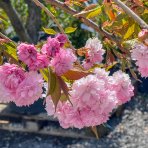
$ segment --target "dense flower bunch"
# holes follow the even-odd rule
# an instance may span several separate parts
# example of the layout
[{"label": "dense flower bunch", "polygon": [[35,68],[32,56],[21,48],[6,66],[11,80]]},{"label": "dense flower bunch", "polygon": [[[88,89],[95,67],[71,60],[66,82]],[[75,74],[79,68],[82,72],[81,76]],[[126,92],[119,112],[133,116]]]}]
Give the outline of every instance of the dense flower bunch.
[{"label": "dense flower bunch", "polygon": [[36,72],[26,72],[21,68],[16,65],[12,64],[6,64],[2,66],[0,66],[0,80],[1,78],[0,85],[0,101],[6,103],[4,102],[9,102],[13,101],[18,106],[25,106],[33,104],[33,103],[41,97],[42,91],[43,80],[41,75]]},{"label": "dense flower bunch", "polygon": [[[28,72],[14,64],[5,64],[2,66],[0,66],[0,102],[14,102],[18,106],[27,106],[32,104],[40,98],[42,94],[43,80],[39,70],[50,67],[51,73],[51,78],[49,82],[54,81],[54,86],[51,92],[49,86],[48,96],[46,99],[46,109],[49,115],[53,115],[59,119],[60,125],[64,128],[74,127],[80,129],[84,127],[96,126],[106,122],[109,118],[113,109],[117,108],[118,105],[125,103],[130,100],[133,95],[134,88],[131,83],[129,76],[121,71],[117,71],[111,76],[105,69],[101,68],[95,68],[90,74],[88,70],[97,64],[102,62],[105,51],[102,47],[101,42],[96,38],[89,39],[86,43],[85,48],[86,49],[84,62],[82,60],[82,66],[78,67],[81,69],[80,74],[85,74],[80,78],[75,80],[70,87],[69,92],[67,85],[62,78],[67,74],[66,72],[72,73],[73,67],[77,59],[71,48],[65,48],[64,46],[67,41],[67,36],[63,34],[59,34],[53,38],[49,37],[44,45],[39,50],[36,46],[24,43],[19,44],[17,48],[18,57],[22,62],[28,66]],[[143,63],[147,63],[147,48],[144,44],[140,44],[133,49],[132,57],[136,59],[140,70],[141,67],[146,73],[147,71],[147,65],[143,68]],[[56,87],[59,92],[54,92],[54,95],[57,93],[61,94],[62,93],[69,95],[69,100],[65,101],[59,100],[56,109],[52,99],[52,93]],[[57,99],[61,98],[56,98],[57,96],[53,97]],[[143,75],[145,76],[145,74],[143,71]],[[139,47],[141,51],[138,50]],[[66,89],[68,91],[65,93]],[[141,53],[145,53],[144,55]]]},{"label": "dense flower bunch", "polygon": [[36,71],[41,69],[46,68],[49,66],[53,67],[53,68],[56,73],[56,74],[61,75],[66,72],[70,69],[72,68],[73,64],[76,60],[76,56],[73,53],[71,49],[64,49],[64,45],[67,41],[67,39],[66,35],[62,34],[59,34],[54,38],[49,37],[47,40],[47,43],[43,45],[43,46],[40,53],[39,53],[34,45],[33,45],[22,43],[18,46],[18,53],[19,59],[27,65],[28,65],[30,71],[31,70]]},{"label": "dense flower bunch", "polygon": [[[134,89],[132,85],[128,75],[120,71],[116,72],[113,76],[109,76],[107,72],[103,69],[99,69],[95,69],[95,74],[94,75],[90,75],[86,77],[76,81],[73,84],[72,89],[70,92],[70,99],[71,103],[69,101],[65,102],[59,102],[58,107],[57,105],[56,113],[54,106],[50,97],[49,96],[46,100],[46,109],[49,115],[55,114],[53,115],[59,119],[60,125],[64,128],[75,127],[80,129],[80,128],[92,126],[99,125],[106,122],[109,118],[110,114],[114,108],[130,100],[133,95],[134,95],[133,91]],[[71,105],[72,102],[73,106]]]}]

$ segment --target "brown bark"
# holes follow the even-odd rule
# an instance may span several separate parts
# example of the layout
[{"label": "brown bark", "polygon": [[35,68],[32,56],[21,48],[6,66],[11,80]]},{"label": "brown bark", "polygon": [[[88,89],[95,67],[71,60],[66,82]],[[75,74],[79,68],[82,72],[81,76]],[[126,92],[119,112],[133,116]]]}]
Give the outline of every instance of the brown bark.
[{"label": "brown bark", "polygon": [[41,27],[41,9],[36,6],[31,0],[25,0],[26,4],[27,2],[28,8],[28,16],[26,24],[27,31],[28,33],[32,39],[34,43],[37,43],[38,39],[38,33]]},{"label": "brown bark", "polygon": [[32,40],[27,32],[18,16],[16,11],[13,7],[10,0],[0,0],[0,6],[3,10],[4,8],[4,10],[8,16],[11,22],[13,27],[15,28],[13,29],[17,32],[16,33],[21,41],[26,41],[30,43],[32,42]]}]

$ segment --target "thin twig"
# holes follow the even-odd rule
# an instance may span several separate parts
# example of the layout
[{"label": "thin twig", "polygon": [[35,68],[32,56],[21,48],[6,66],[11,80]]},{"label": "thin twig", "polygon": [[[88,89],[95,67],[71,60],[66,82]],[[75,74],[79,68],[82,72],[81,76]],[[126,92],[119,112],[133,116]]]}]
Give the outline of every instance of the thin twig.
[{"label": "thin twig", "polygon": [[146,29],[148,29],[148,24],[141,19],[136,13],[133,12],[135,11],[133,11],[122,2],[119,0],[112,0],[120,7],[131,17],[139,24],[141,28]]},{"label": "thin twig", "polygon": [[[42,3],[37,0],[31,0],[35,2],[34,3],[47,13],[47,15],[51,17],[51,18],[55,23],[59,29],[62,34],[65,34],[65,31],[64,30],[57,19],[56,18],[47,8],[47,7],[42,4]],[[72,45],[70,41],[68,40],[69,45],[74,51],[75,49]]]},{"label": "thin twig", "polygon": [[71,8],[66,5],[64,5],[66,4],[57,0],[44,0],[49,4],[55,6],[63,10],[69,14],[73,15],[75,17],[81,21],[88,26],[92,28],[99,33],[102,37],[106,37],[111,40],[114,41],[121,50],[124,51],[123,47],[122,47],[118,38],[112,34],[108,33],[108,32],[103,30],[101,26],[99,26],[91,20],[84,17],[75,16],[77,13],[78,15],[78,12],[72,8]]},{"label": "thin twig", "polygon": [[17,43],[13,41],[2,33],[0,31],[0,37],[10,42],[13,42],[13,44],[17,45]]}]

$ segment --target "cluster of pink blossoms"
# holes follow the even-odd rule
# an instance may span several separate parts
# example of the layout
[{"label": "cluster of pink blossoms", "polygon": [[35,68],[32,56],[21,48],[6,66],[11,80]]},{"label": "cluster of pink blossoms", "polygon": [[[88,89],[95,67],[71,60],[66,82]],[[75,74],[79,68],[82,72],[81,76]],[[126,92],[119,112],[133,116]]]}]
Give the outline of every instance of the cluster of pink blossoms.
[{"label": "cluster of pink blossoms", "polygon": [[26,72],[15,64],[8,64],[8,63],[1,66],[0,67],[0,80],[1,78],[0,85],[0,102],[9,102],[13,101],[18,106],[27,106],[32,104],[41,97],[42,93],[43,80],[41,75],[36,72]]},{"label": "cluster of pink blossoms", "polygon": [[98,38],[93,38],[91,39],[90,37],[86,43],[85,48],[88,49],[87,56],[86,54],[86,59],[83,64],[84,68],[87,69],[91,68],[94,64],[98,64],[98,63],[102,62],[103,58],[103,53],[104,55],[105,51],[102,47],[102,45],[100,41],[99,42]]},{"label": "cluster of pink blossoms", "polygon": [[80,129],[84,127],[99,125],[106,122],[109,118],[110,114],[115,107],[116,109],[117,105],[119,105],[129,101],[134,94],[133,92],[134,88],[132,85],[128,75],[120,71],[116,72],[113,76],[109,76],[107,72],[103,69],[95,69],[94,73],[96,74],[87,76],[78,80],[73,83],[72,89],[70,92],[70,101],[71,101],[73,105],[73,107],[69,101],[65,102],[59,102],[57,107],[56,112],[52,101],[50,97],[50,96],[46,98],[46,109],[49,115],[53,115],[59,119],[60,125],[64,128],[74,127]]},{"label": "cluster of pink blossoms", "polygon": [[131,56],[133,60],[136,60],[136,64],[138,67],[139,72],[140,72],[142,77],[148,77],[148,46],[144,45],[146,44],[140,43],[138,44],[136,44],[132,50]]},{"label": "cluster of pink blossoms", "polygon": [[17,47],[19,59],[27,65],[28,65],[29,69],[32,70],[36,71],[37,70],[42,69],[46,67],[48,67],[49,63],[48,57],[47,56],[37,52],[37,50],[35,46],[33,45],[28,44],[24,43],[22,43]]},{"label": "cluster of pink blossoms", "polygon": [[63,47],[67,40],[67,39],[66,35],[62,34],[59,34],[54,38],[49,37],[47,40],[47,43],[43,45],[43,46],[40,53],[39,53],[34,45],[31,45],[23,43],[20,44],[17,49],[18,49],[18,53],[19,59],[25,63],[29,68],[29,70],[36,71],[40,69],[46,68],[49,66],[53,67],[54,71],[59,75],[61,75],[66,72],[70,69],[72,68],[73,64],[76,60],[76,56],[73,53],[71,49],[64,49],[64,47]]}]

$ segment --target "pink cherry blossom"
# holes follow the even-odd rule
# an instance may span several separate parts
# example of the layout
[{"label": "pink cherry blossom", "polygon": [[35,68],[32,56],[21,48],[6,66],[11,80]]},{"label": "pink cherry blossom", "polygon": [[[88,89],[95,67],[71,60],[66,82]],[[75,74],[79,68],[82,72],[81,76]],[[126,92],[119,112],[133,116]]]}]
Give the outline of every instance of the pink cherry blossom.
[{"label": "pink cherry blossom", "polygon": [[49,116],[54,115],[55,111],[55,107],[51,99],[51,96],[48,96],[46,99],[46,108],[45,108]]},{"label": "pink cherry blossom", "polygon": [[34,70],[35,71],[40,69],[47,68],[49,64],[49,57],[48,59],[47,55],[44,55],[39,53],[38,52],[36,61],[31,63],[29,66],[29,70]]},{"label": "pink cherry blossom", "polygon": [[[109,119],[110,113],[116,106],[117,101],[116,97],[116,93],[114,91],[106,90],[104,84],[106,83],[102,80],[100,80],[95,76],[97,75],[90,75],[86,77],[79,80],[75,81],[70,92],[70,101],[71,101],[73,105],[73,107],[69,101],[63,102],[59,102],[55,113],[54,116],[57,117],[62,127],[65,128],[73,127],[81,129],[81,128],[99,125],[105,122]],[[46,106],[46,109],[49,115],[53,113],[52,104],[50,101],[48,108]]]},{"label": "pink cherry blossom", "polygon": [[16,91],[16,88],[17,90],[19,84],[25,79],[25,72],[21,68],[14,64],[9,64],[7,63],[1,66],[0,67],[0,102],[4,102],[4,103],[12,101],[12,99]]},{"label": "pink cherry blossom", "polygon": [[27,43],[22,43],[17,47],[19,59],[25,63],[25,64],[30,65],[31,63],[36,61],[37,55],[37,51],[34,45],[26,44]]},{"label": "pink cherry blossom", "polygon": [[91,66],[93,66],[95,64],[102,62],[103,58],[103,53],[104,55],[105,51],[102,47],[102,45],[100,41],[96,38],[91,39],[90,37],[86,43],[85,48],[86,48],[88,49],[88,53],[87,54],[86,59],[83,64],[84,68],[87,69],[91,68]]},{"label": "pink cherry blossom", "polygon": [[0,83],[2,83],[6,89],[7,89],[11,92],[13,92],[11,93],[15,92],[18,86],[25,78],[25,73],[23,69],[14,64],[7,64],[9,63],[5,64],[1,66],[0,67],[0,78],[1,82]]},{"label": "pink cherry blossom", "polygon": [[6,88],[1,82],[0,84],[0,103],[10,103],[8,102],[12,101],[12,95],[8,89],[6,89]]},{"label": "pink cherry blossom", "polygon": [[73,53],[71,49],[63,49],[61,48],[59,52],[60,53],[57,53],[55,57],[51,60],[51,65],[54,69],[54,71],[55,71],[57,75],[61,75],[68,71],[68,70],[72,69],[73,65],[73,64],[76,60],[76,57]]},{"label": "pink cherry blossom", "polygon": [[136,64],[139,68],[138,69],[141,74],[142,77],[148,77],[148,46],[144,45],[146,44],[141,43],[137,43],[132,50],[131,56],[133,60],[136,60]]},{"label": "pink cherry blossom", "polygon": [[13,100],[17,106],[27,106],[32,104],[36,101],[41,97],[42,93],[43,80],[41,75],[36,72],[33,71],[31,72],[26,73],[25,79],[20,83],[16,91],[16,94],[14,98],[13,99]]},{"label": "pink cherry blossom", "polygon": [[47,43],[43,45],[42,49],[41,50],[42,53],[47,55],[49,57],[53,57],[59,52],[60,48],[60,41],[59,43],[58,39],[49,37],[47,40]]},{"label": "pink cherry blossom", "polygon": [[56,38],[60,43],[60,47],[63,47],[65,43],[66,43],[68,39],[66,35],[64,34],[58,34],[56,37]]},{"label": "pink cherry blossom", "polygon": [[131,85],[131,81],[128,74],[122,72],[122,71],[118,71],[113,74],[113,78],[114,84],[112,85],[112,89],[116,91],[118,101],[118,105],[124,104],[125,103],[130,100],[131,100],[131,97],[134,96],[134,88],[132,84]]}]

